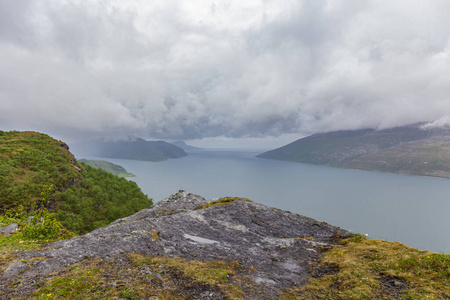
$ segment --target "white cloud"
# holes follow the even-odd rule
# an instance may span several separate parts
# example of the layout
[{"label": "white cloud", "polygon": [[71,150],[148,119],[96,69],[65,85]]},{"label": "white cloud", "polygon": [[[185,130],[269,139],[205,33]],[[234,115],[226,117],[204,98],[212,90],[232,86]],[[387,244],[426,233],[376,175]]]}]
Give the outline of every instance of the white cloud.
[{"label": "white cloud", "polygon": [[0,62],[0,128],[36,128],[61,135],[137,135],[167,138],[242,137],[252,138],[366,127],[388,127],[423,121],[431,121],[450,116],[450,40],[447,32],[450,22],[446,13],[450,8],[447,1],[420,2],[398,1],[276,1],[272,0],[232,1],[107,1],[103,0],[67,1],[16,1],[0,0],[0,55],[4,58]]}]

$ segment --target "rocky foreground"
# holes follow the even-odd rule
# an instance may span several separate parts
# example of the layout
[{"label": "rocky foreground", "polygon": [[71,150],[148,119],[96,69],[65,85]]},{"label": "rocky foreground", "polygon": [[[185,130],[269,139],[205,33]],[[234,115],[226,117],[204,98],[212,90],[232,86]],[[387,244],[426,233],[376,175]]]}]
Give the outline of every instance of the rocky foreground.
[{"label": "rocky foreground", "polygon": [[[145,256],[174,258],[182,261],[233,261],[240,266],[234,277],[246,279],[235,283],[246,287],[248,298],[271,298],[287,289],[304,284],[314,271],[312,267],[321,255],[321,246],[336,246],[339,239],[349,236],[347,232],[339,228],[302,216],[238,198],[227,199],[227,204],[207,201],[202,197],[182,191],[178,192],[148,208],[128,217],[116,221],[105,227],[84,235],[50,244],[43,250],[18,253],[16,258],[0,266],[0,290],[4,299],[29,296],[50,278],[63,273],[71,266],[95,261],[101,264],[114,264],[117,268],[129,265],[128,273],[134,270],[129,258],[130,253]],[[171,285],[173,293],[186,298],[229,298],[219,288],[205,284],[194,289],[195,284],[175,283],[173,277],[171,283],[166,283],[166,288]],[[103,273],[102,287],[115,287],[118,283]],[[147,288],[152,289],[151,285],[161,285],[164,275],[154,274],[153,281],[149,279]],[[131,276],[144,278],[146,273],[152,273],[149,269],[140,269]],[[121,284],[126,284],[132,280],[121,272]]]}]

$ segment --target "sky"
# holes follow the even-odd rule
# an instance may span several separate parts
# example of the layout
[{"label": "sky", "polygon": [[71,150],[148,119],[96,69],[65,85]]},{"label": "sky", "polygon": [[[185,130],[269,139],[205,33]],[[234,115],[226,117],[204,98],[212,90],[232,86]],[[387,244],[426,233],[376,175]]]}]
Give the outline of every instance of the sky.
[{"label": "sky", "polygon": [[417,1],[413,0],[329,0],[248,0],[244,1],[106,0],[0,0],[0,130],[31,130],[43,132],[67,141],[99,138],[118,139],[130,136],[139,136],[147,139],[186,140],[195,145],[221,145],[278,146],[304,136],[319,132],[365,128],[386,128],[420,122],[450,123],[450,2],[446,0]]}]

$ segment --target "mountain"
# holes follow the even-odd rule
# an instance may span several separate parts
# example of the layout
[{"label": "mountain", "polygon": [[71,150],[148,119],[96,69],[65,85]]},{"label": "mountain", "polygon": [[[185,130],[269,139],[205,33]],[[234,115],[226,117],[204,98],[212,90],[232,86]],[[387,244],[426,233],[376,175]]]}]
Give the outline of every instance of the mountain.
[{"label": "mountain", "polygon": [[[180,191],[150,207],[85,235],[23,250],[16,250],[25,244],[17,243],[4,254],[0,246],[0,298],[47,299],[401,299],[448,299],[450,292],[448,277],[449,255],[420,251],[398,243],[370,239],[306,217],[256,203],[248,199],[227,197],[208,201],[200,196]],[[20,232],[9,236],[12,240]]]},{"label": "mountain", "polygon": [[187,144],[183,141],[181,140],[179,140],[172,143],[173,144],[183,149],[184,150],[196,150],[201,149],[201,148],[193,146]]},{"label": "mountain", "polygon": [[[16,131],[6,132],[0,131],[0,214],[9,216],[23,220],[39,213],[44,208],[54,215],[56,220],[61,223],[63,227],[77,234],[85,233],[109,223],[119,218],[127,216],[149,206],[153,203],[140,189],[136,183],[113,175],[100,169],[96,169],[78,162],[69,150],[66,143],[56,140],[45,134],[34,132],[20,132]],[[3,219],[7,224],[9,219]]]},{"label": "mountain", "polygon": [[124,177],[122,178],[129,177],[135,177],[135,175],[128,173],[126,169],[119,165],[111,163],[111,162],[100,160],[90,160],[82,159],[78,161],[86,164],[94,168],[99,168],[103,170],[111,173],[119,177]]},{"label": "mountain", "polygon": [[263,153],[257,156],[261,158],[283,160],[347,168],[416,175],[443,177],[450,178],[450,129],[446,127],[436,127],[432,128],[419,124],[412,125],[382,130],[368,129],[348,131],[339,131],[317,134],[303,138],[280,148]]},{"label": "mountain", "polygon": [[126,141],[99,141],[80,143],[73,145],[74,152],[79,155],[112,158],[127,159],[149,161],[161,161],[173,158],[179,158],[187,155],[183,149],[179,147],[164,141],[147,141],[140,138]]}]

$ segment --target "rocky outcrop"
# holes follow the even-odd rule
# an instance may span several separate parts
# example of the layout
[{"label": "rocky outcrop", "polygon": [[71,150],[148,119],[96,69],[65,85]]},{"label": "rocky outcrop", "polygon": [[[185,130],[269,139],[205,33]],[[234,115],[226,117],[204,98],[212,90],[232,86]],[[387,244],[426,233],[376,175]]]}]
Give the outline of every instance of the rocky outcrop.
[{"label": "rocky outcrop", "polygon": [[6,235],[10,235],[10,234],[14,233],[19,230],[19,225],[17,223],[13,223],[6,226],[0,227],[0,234]]},{"label": "rocky outcrop", "polygon": [[98,229],[88,234],[50,244],[45,250],[25,252],[18,254],[16,262],[3,266],[4,271],[0,275],[0,290],[7,290],[11,283],[21,277],[21,282],[6,294],[23,296],[32,291],[36,282],[44,279],[52,273],[86,259],[119,257],[130,253],[205,261],[237,261],[241,265],[251,267],[256,271],[247,275],[255,285],[264,285],[267,289],[267,293],[276,293],[288,288],[304,284],[311,275],[311,264],[317,261],[320,256],[319,246],[335,246],[338,239],[349,235],[344,230],[309,218],[256,203],[237,199],[226,205],[215,205],[202,209],[197,208],[209,202],[203,198],[180,190],[171,196],[129,217],[117,220],[106,227]]}]

